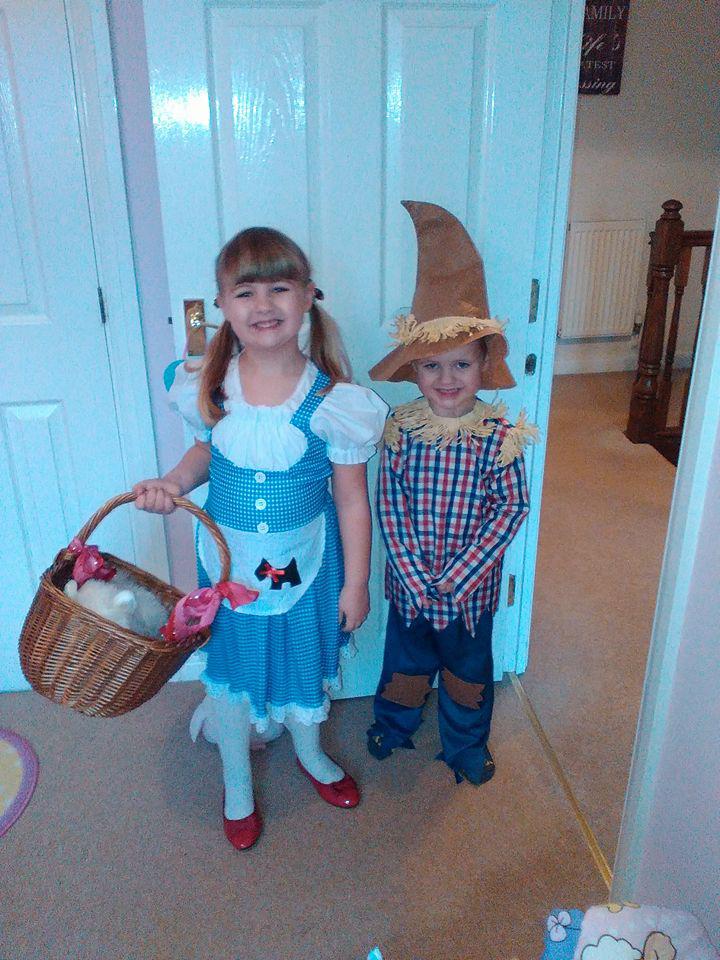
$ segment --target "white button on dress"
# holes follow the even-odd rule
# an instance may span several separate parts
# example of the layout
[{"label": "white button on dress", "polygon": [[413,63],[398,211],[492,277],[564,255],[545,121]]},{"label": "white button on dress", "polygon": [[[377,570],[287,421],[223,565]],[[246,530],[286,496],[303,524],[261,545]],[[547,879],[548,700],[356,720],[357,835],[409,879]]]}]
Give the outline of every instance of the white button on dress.
[{"label": "white button on dress", "polygon": [[263,498],[257,498],[255,502],[255,506],[257,510],[262,510],[266,509],[267,505],[267,501]]},{"label": "white button on dress", "polygon": [[254,478],[257,483],[264,483],[266,480],[266,475],[263,471],[259,471],[255,473]]},{"label": "white button on dress", "polygon": [[269,525],[265,522],[261,522],[257,524],[257,531],[262,534],[268,533],[269,529]]}]

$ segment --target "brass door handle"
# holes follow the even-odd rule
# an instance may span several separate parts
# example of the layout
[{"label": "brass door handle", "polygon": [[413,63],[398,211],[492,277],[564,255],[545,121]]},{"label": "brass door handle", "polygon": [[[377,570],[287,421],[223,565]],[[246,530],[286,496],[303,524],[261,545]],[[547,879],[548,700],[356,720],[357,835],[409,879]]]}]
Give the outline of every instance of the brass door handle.
[{"label": "brass door handle", "polygon": [[183,300],[186,338],[186,351],[189,356],[203,356],[206,348],[206,328],[217,329],[218,325],[206,322],[205,317],[205,302],[201,299],[187,299]]}]

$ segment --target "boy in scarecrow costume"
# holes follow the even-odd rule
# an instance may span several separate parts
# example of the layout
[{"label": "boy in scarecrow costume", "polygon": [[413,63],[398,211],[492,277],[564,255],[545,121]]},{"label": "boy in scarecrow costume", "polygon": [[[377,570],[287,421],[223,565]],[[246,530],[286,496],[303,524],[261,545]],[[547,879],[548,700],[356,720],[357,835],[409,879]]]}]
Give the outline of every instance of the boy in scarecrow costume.
[{"label": "boy in scarecrow costume", "polygon": [[492,623],[499,601],[503,555],[529,511],[522,450],[527,441],[537,439],[537,431],[520,416],[516,427],[504,419],[505,405],[492,405],[476,398],[478,390],[511,388],[515,383],[505,361],[507,346],[502,325],[489,314],[483,263],[462,224],[446,210],[434,204],[403,201],[416,229],[418,245],[417,281],[411,316],[398,318],[395,338],[399,345],[369,371],[373,380],[416,382],[424,396],[391,412],[384,435],[377,499],[379,521],[387,551],[385,590],[390,603],[383,666],[374,704],[374,722],[368,732],[368,750],[378,759],[386,759],[396,747],[410,748],[435,677],[439,672],[439,730],[443,750],[439,755],[455,773],[457,782],[484,783],[494,775],[495,765],[487,745],[493,705]]}]

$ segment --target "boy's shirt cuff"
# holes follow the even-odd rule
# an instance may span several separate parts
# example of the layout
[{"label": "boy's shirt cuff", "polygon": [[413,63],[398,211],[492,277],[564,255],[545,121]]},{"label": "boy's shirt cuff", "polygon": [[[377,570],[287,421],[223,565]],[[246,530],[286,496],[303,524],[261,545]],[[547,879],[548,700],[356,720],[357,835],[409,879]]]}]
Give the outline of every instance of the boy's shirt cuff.
[{"label": "boy's shirt cuff", "polygon": [[437,584],[427,571],[412,561],[408,561],[406,554],[402,559],[388,551],[391,569],[394,576],[406,592],[422,606],[422,602],[425,597],[435,600],[440,598],[435,588]]},{"label": "boy's shirt cuff", "polygon": [[477,590],[488,575],[492,567],[492,563],[483,562],[483,549],[475,544],[467,547],[453,559],[437,579],[437,584],[451,580],[455,587],[450,595],[457,603],[462,603],[466,600]]}]

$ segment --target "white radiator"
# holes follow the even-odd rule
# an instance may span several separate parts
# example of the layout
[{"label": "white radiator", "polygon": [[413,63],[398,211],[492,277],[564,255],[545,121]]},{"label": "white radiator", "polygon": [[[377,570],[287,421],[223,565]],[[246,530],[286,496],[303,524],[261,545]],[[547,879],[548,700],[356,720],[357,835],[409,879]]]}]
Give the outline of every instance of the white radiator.
[{"label": "white radiator", "polygon": [[570,340],[630,336],[638,313],[642,308],[642,298],[649,254],[648,234],[644,220],[574,222],[569,224],[561,299],[558,337]]}]

